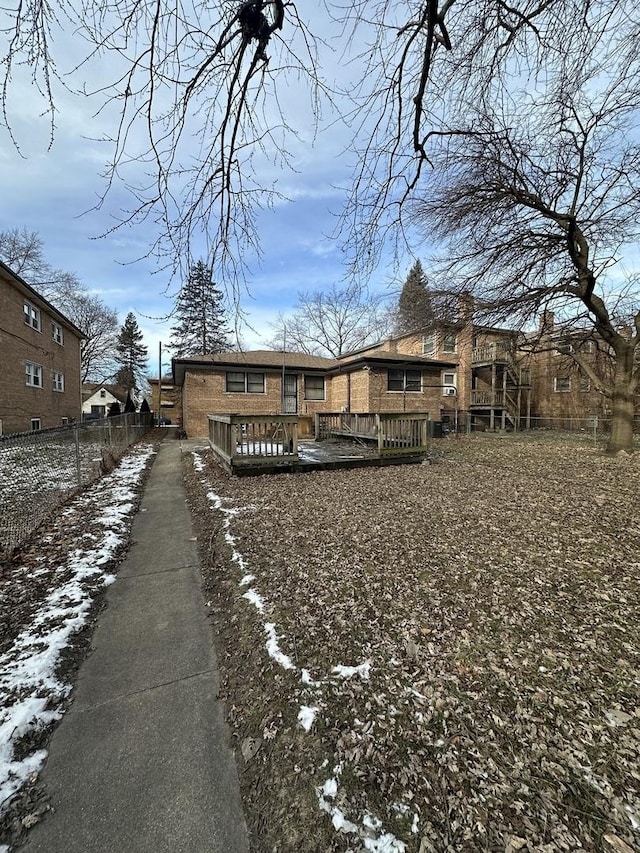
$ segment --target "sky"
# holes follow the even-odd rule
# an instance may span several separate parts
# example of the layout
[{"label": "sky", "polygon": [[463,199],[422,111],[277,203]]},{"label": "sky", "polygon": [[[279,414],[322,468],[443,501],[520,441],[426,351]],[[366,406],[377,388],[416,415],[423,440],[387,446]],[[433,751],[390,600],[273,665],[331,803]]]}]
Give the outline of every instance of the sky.
[{"label": "sky", "polygon": [[[19,151],[0,122],[0,231],[18,227],[37,232],[44,243],[44,257],[53,266],[76,274],[89,291],[100,296],[108,306],[117,310],[121,323],[131,310],[136,316],[150,354],[150,375],[157,375],[159,345],[168,346],[172,321],[168,319],[179,284],[146,255],[159,230],[153,221],[109,231],[129,202],[124,185],[115,182],[102,205],[97,206],[106,186],[102,173],[113,149],[97,139],[112,132],[116,116],[105,111],[96,115],[96,102],[56,88],[56,128],[52,144],[45,99],[39,94],[26,69],[16,69],[9,89],[8,116]],[[299,291],[321,290],[343,280],[345,273],[344,258],[338,241],[331,239],[350,172],[350,155],[345,152],[349,134],[347,127],[330,123],[311,145],[312,119],[302,91],[293,87],[286,92],[299,116],[303,139],[292,148],[296,172],[283,172],[277,183],[290,199],[261,214],[258,224],[264,254],[260,261],[249,253],[244,257],[248,267],[246,286],[242,293],[239,331],[244,349],[264,348],[273,334],[271,324],[292,309]],[[374,290],[397,292],[399,273],[383,265],[367,283]],[[65,67],[71,67],[84,48],[67,33],[54,34],[58,51],[69,51]],[[339,70],[339,55],[327,48],[324,61],[328,71]],[[97,86],[105,66],[95,65],[87,78]],[[170,365],[170,352],[164,351],[163,370]],[[412,264],[409,257],[399,278],[403,279]],[[135,164],[129,167],[129,176],[135,176]],[[5,52],[0,36],[0,54]]]}]

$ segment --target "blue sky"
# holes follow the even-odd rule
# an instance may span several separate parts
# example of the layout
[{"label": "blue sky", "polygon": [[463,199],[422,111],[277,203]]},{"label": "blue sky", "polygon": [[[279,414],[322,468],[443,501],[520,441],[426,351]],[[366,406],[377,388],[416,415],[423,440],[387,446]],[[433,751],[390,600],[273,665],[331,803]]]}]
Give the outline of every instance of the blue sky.
[{"label": "blue sky", "polygon": [[[49,118],[42,114],[46,104],[27,76],[13,79],[9,100],[9,116],[22,151],[18,152],[4,129],[0,127],[0,230],[18,227],[38,232],[44,243],[45,257],[52,265],[75,273],[87,288],[117,310],[122,321],[128,312],[133,310],[144,333],[152,365],[157,365],[158,342],[168,343],[171,321],[149,319],[168,315],[179,283],[157,269],[154,259],[141,260],[157,235],[153,222],[127,227],[104,236],[128,201],[123,187],[115,183],[100,210],[94,208],[106,185],[100,175],[110,155],[110,146],[94,141],[106,131],[111,131],[109,114],[94,115],[95,104],[59,89],[55,98],[58,111],[54,143],[49,147]],[[269,324],[291,309],[298,291],[327,288],[344,277],[343,257],[338,242],[329,238],[344,195],[338,186],[348,183],[350,165],[344,149],[348,139],[348,129],[335,125],[319,135],[313,147],[303,139],[294,151],[296,173],[283,173],[278,183],[291,200],[261,214],[259,225],[263,254],[262,262],[248,254],[247,291],[240,303],[245,321],[240,326],[242,344],[248,348],[264,347],[272,332]],[[368,284],[375,290],[396,289],[412,263],[408,257],[405,266],[396,275],[387,267],[381,267]],[[311,137],[311,117],[300,112],[303,133]],[[289,92],[294,100],[301,93]]]}]

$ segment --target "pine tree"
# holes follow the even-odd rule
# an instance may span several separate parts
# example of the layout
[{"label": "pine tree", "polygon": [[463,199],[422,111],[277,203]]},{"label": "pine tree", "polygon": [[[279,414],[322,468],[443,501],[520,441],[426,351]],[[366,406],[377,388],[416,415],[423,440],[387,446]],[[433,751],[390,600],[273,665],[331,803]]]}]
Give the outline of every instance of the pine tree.
[{"label": "pine tree", "polygon": [[138,391],[144,383],[147,365],[148,351],[146,346],[142,342],[143,336],[132,311],[127,316],[118,336],[116,347],[117,354],[116,359],[119,366],[115,376],[116,384],[129,391]]},{"label": "pine tree", "polygon": [[175,312],[177,323],[172,329],[170,345],[177,358],[191,355],[220,353],[230,349],[229,332],[225,324],[223,294],[216,286],[212,278],[212,271],[201,260],[190,266],[187,280],[183,285],[176,301]]},{"label": "pine tree", "polygon": [[124,414],[131,413],[136,411],[134,402],[131,397],[131,393],[129,390],[127,397],[124,408]]},{"label": "pine tree", "polygon": [[397,315],[397,330],[400,334],[425,328],[434,320],[434,313],[431,295],[427,285],[427,279],[420,260],[417,260],[412,267],[402,288],[398,302]]}]

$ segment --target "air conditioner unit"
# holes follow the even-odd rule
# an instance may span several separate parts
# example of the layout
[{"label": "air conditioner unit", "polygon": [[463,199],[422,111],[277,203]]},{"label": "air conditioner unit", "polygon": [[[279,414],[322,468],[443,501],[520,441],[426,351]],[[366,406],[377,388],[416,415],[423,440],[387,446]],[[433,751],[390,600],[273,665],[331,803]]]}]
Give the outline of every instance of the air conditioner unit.
[{"label": "air conditioner unit", "polygon": [[455,396],[457,392],[455,387],[445,387],[444,392],[445,396]]}]

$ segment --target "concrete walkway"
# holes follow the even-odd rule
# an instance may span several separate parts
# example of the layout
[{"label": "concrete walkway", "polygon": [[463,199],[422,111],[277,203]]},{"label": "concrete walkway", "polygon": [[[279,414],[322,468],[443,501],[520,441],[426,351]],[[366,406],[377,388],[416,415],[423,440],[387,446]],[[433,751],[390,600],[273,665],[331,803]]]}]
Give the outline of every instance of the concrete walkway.
[{"label": "concrete walkway", "polygon": [[53,737],[48,760],[41,776],[55,810],[33,829],[22,850],[31,853],[147,853],[240,853],[248,850],[247,832],[239,796],[237,775],[218,698],[218,672],[202,598],[196,546],[182,484],[181,457],[182,442],[168,438],[160,446],[132,532],[133,544],[107,594],[107,608],[101,613],[89,656],[81,667],[73,703]]}]

